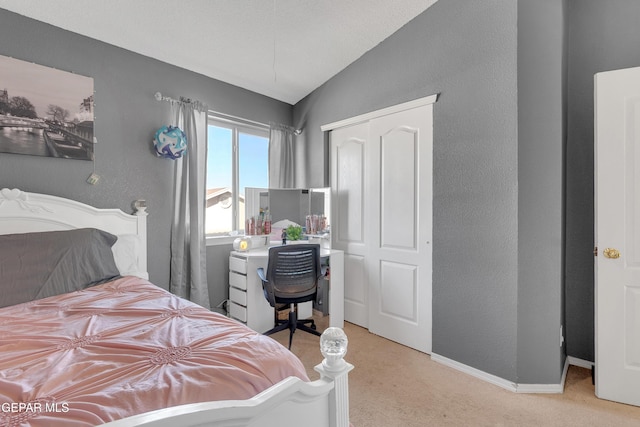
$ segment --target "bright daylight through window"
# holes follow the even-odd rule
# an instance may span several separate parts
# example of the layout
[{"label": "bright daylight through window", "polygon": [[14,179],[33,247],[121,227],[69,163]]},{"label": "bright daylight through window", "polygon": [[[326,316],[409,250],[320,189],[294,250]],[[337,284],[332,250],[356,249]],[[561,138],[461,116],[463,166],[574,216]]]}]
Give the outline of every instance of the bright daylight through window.
[{"label": "bright daylight through window", "polygon": [[206,209],[206,235],[227,235],[233,230],[244,231],[245,217],[244,207],[245,187],[268,188],[268,154],[269,128],[242,124],[210,118],[208,130],[207,180]]}]

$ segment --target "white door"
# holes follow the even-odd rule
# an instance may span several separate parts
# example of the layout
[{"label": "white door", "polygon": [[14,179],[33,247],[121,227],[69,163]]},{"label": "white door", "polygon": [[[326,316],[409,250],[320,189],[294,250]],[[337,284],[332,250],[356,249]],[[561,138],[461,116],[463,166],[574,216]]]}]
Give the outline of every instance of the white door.
[{"label": "white door", "polygon": [[371,332],[424,352],[431,353],[431,275],[432,197],[432,104],[384,116],[370,121],[370,182],[373,187],[367,198],[369,205],[367,212],[370,216],[367,226],[370,242],[367,257],[369,284],[369,328]]},{"label": "white door", "polygon": [[365,194],[371,193],[365,175],[367,168],[365,164],[368,135],[368,122],[333,130],[330,136],[331,151],[332,213],[333,228],[332,235],[332,248],[344,251],[344,320],[368,328],[368,285],[365,266],[366,245],[369,240],[365,230],[369,217],[365,214]]},{"label": "white door", "polygon": [[596,74],[595,82],[595,239],[598,252],[595,258],[595,361],[596,395],[601,398],[640,406],[640,134],[640,67]]},{"label": "white door", "polygon": [[435,96],[350,119],[322,128],[332,130],[330,137],[331,153],[331,174],[333,214],[332,247],[344,251],[345,289],[345,320],[369,328],[371,332],[427,353],[431,352],[431,305],[432,161],[432,103],[436,100]]}]

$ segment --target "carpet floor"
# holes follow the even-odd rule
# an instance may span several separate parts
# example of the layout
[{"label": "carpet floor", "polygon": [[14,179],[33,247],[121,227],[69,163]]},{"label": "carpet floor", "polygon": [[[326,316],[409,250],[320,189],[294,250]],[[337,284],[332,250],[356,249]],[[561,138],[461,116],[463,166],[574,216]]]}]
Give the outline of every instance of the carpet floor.
[{"label": "carpet floor", "polygon": [[[355,427],[472,426],[587,426],[610,427],[640,426],[640,408],[607,401],[596,398],[590,370],[570,365],[563,394],[525,394],[512,392],[431,360],[430,356],[372,334],[368,330],[346,322],[345,331],[349,340],[348,352],[345,359],[356,367],[349,375],[350,403],[350,420]],[[318,337],[302,331],[296,331],[291,349],[303,362],[311,379],[318,379],[320,375],[312,369],[322,361]],[[288,331],[283,331],[271,336],[284,345],[288,346]],[[328,317],[317,317],[318,330],[322,331],[327,326]]]}]

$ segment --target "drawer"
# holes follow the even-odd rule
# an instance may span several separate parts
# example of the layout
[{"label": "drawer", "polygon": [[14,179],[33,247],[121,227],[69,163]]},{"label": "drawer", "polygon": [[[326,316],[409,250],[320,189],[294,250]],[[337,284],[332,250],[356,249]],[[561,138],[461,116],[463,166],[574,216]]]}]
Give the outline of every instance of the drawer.
[{"label": "drawer", "polygon": [[231,301],[232,302],[246,307],[247,303],[247,296],[246,292],[236,288],[230,286],[229,291],[229,297]]},{"label": "drawer", "polygon": [[230,316],[236,319],[246,323],[247,319],[247,309],[244,307],[237,304],[231,301],[230,306]]},{"label": "drawer", "polygon": [[231,256],[229,258],[229,269],[230,271],[234,271],[242,274],[246,274],[247,270],[247,264],[246,259],[239,258]]},{"label": "drawer", "polygon": [[232,271],[230,271],[229,276],[229,283],[231,287],[240,288],[238,289],[246,290],[247,288],[247,277],[244,275],[242,275]]}]

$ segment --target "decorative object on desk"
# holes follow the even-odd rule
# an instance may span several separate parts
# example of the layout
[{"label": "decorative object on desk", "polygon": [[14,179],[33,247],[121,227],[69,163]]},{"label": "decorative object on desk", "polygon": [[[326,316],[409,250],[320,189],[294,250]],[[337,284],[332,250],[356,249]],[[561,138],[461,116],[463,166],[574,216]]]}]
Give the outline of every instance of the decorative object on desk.
[{"label": "decorative object on desk", "polygon": [[307,234],[311,235],[315,235],[323,233],[327,229],[327,224],[326,217],[323,215],[312,214],[314,215],[306,215],[306,228]]},{"label": "decorative object on desk", "polygon": [[252,245],[252,241],[251,238],[245,236],[245,237],[236,238],[233,243],[233,249],[239,251],[244,252],[250,250]]},{"label": "decorative object on desk", "polygon": [[154,143],[155,150],[158,157],[166,158],[174,160],[183,156],[187,149],[187,139],[185,133],[180,128],[172,126],[163,126],[156,131],[153,143]]},{"label": "decorative object on desk", "polygon": [[254,217],[250,217],[245,220],[245,234],[248,235],[254,235],[255,233],[255,219]]},{"label": "decorative object on desk", "polygon": [[272,228],[272,222],[270,214],[266,213],[263,225],[263,234],[267,235],[271,234]]},{"label": "decorative object on desk", "polygon": [[268,208],[264,209],[260,207],[260,212],[258,216],[254,216],[248,217],[245,221],[245,234],[250,235],[267,235],[271,233],[272,223],[271,216],[269,213]]},{"label": "decorative object on desk", "polygon": [[286,229],[286,235],[288,240],[293,240],[291,241],[300,240],[302,236],[302,227],[298,225],[289,225]]}]

